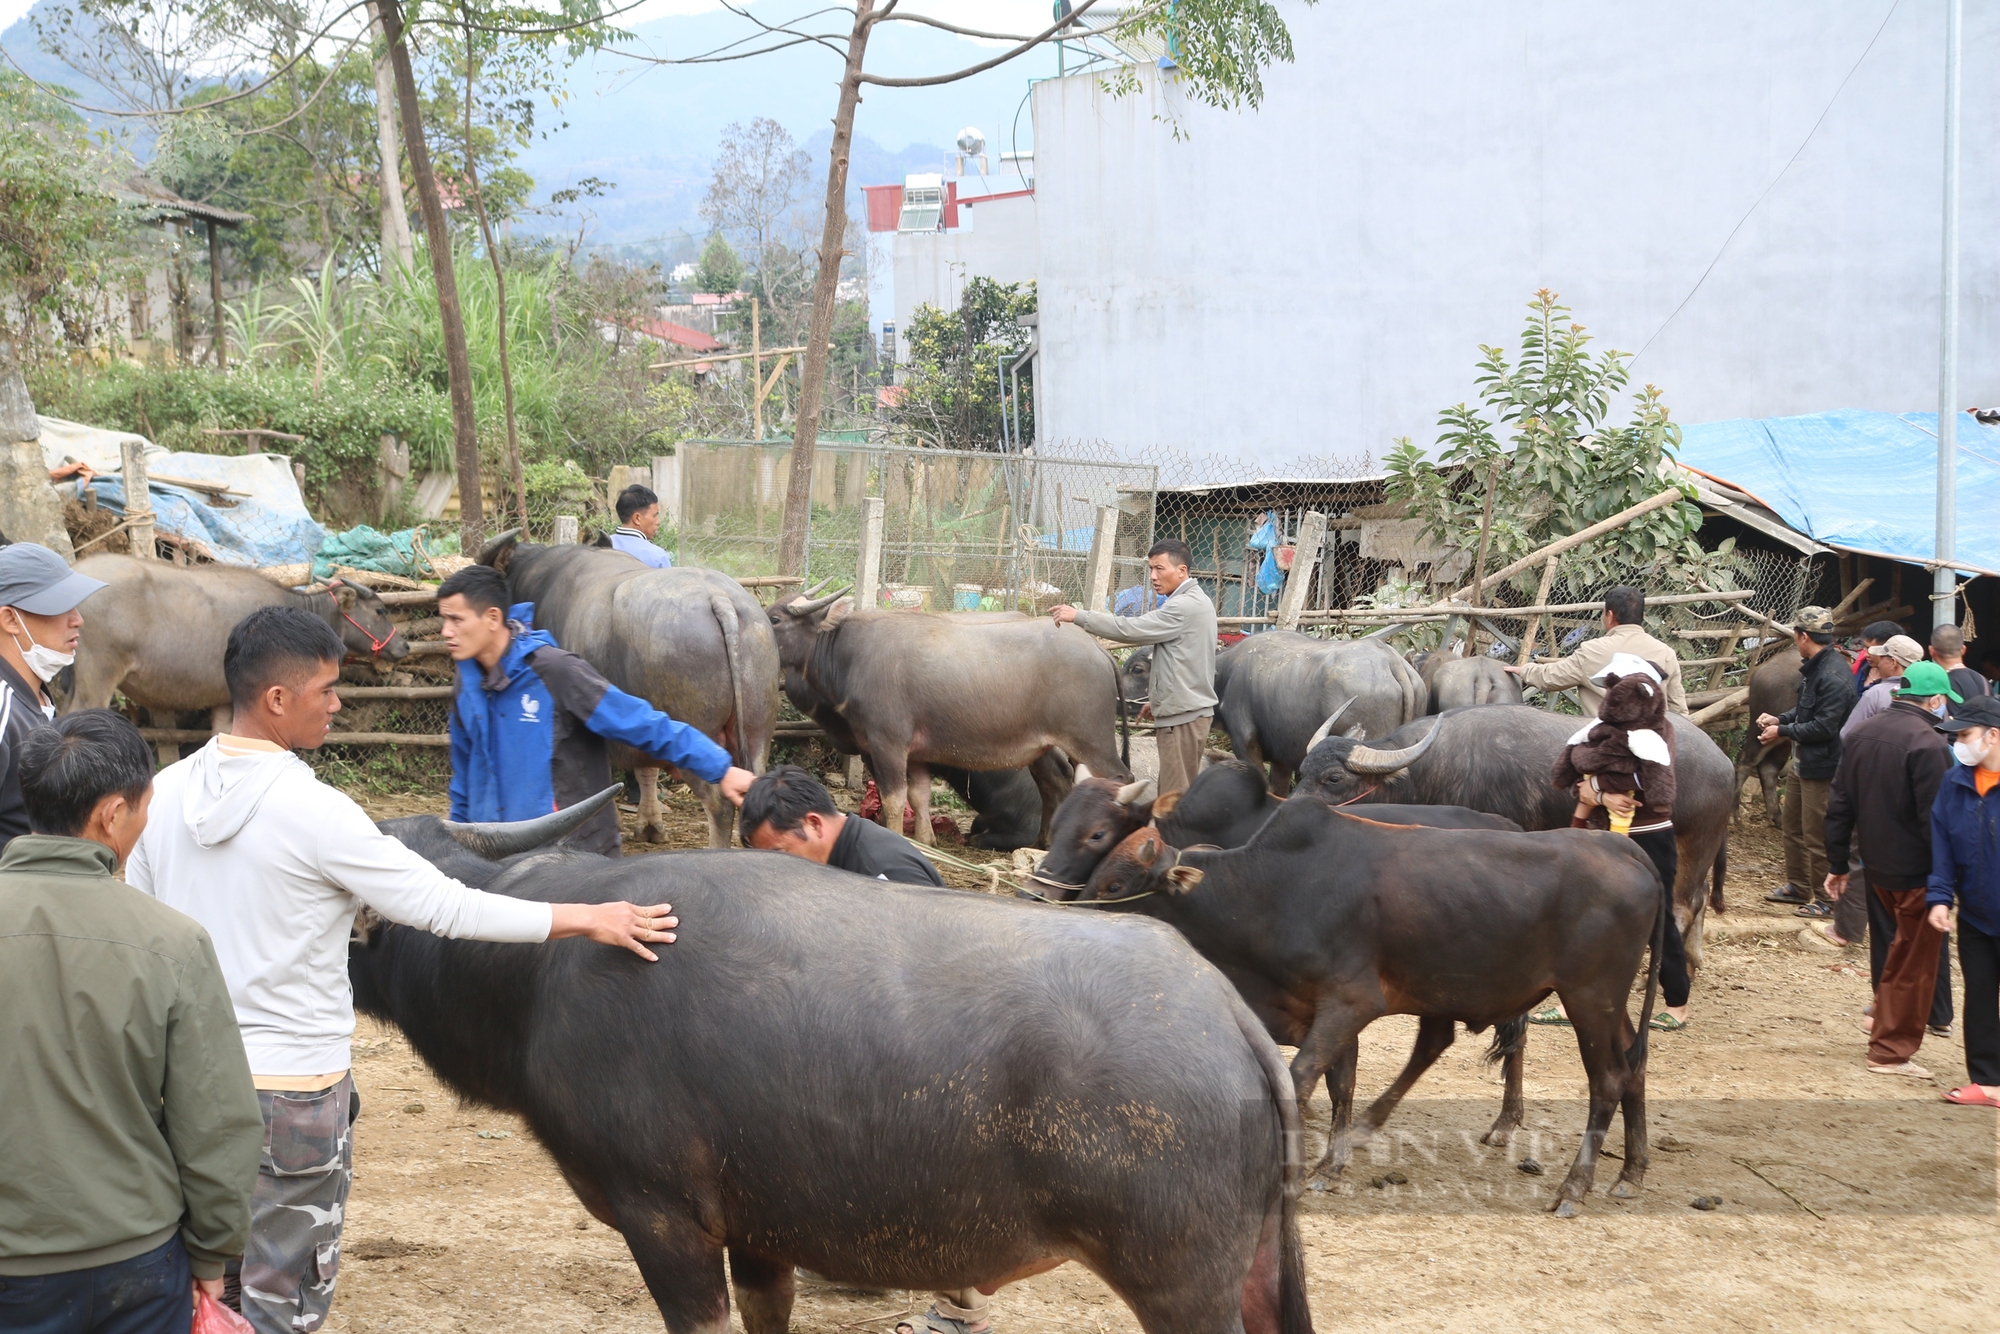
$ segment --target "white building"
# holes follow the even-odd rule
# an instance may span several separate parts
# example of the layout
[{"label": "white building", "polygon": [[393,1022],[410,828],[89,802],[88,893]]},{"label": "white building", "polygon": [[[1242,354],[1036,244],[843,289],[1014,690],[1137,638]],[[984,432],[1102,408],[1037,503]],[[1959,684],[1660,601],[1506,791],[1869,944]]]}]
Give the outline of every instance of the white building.
[{"label": "white building", "polygon": [[[1635,4],[1413,0],[1410,4],[1285,6],[1298,59],[1270,70],[1261,111],[1223,112],[1188,103],[1170,78],[1142,64],[1143,93],[1119,100],[1092,73],[1041,82],[1034,89],[1037,243],[1031,250],[1041,307],[1038,421],[1044,436],[1281,460],[1296,454],[1382,457],[1397,435],[1430,443],[1440,407],[1471,398],[1479,343],[1514,346],[1532,293],[1552,287],[1603,346],[1634,352],[1633,383],[1656,383],[1683,422],[1836,409],[1932,410],[1937,396],[1944,47],[1940,0],[1656,0]],[[2000,64],[2000,9],[1966,7],[1961,405],[2000,403],[2000,172],[2000,109],[1983,74]],[[930,267],[912,250],[913,279],[941,291],[952,238],[937,237]]]},{"label": "white building", "polygon": [[[895,356],[900,362],[911,319],[921,305],[955,310],[967,279],[981,276],[1005,283],[1033,281],[1038,273],[1038,214],[1031,175],[1015,175],[1012,163],[1006,176],[911,175],[902,186],[869,186],[870,318],[879,340],[884,324],[893,321],[897,334]],[[938,190],[940,204],[932,211],[906,206],[912,190]]]}]

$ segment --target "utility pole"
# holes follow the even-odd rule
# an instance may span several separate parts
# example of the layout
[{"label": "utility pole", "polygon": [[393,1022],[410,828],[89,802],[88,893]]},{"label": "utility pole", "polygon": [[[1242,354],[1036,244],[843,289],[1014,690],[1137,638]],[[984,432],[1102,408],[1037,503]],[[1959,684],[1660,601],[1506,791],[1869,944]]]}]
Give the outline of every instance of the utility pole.
[{"label": "utility pole", "polygon": [[1957,407],[1959,252],[1959,144],[1961,113],[1962,0],[1947,0],[1946,37],[1947,41],[1941,314],[1935,557],[1940,563],[1934,571],[1933,628],[1956,624],[1956,573],[1948,563],[1955,557],[1956,493],[1955,483]]}]

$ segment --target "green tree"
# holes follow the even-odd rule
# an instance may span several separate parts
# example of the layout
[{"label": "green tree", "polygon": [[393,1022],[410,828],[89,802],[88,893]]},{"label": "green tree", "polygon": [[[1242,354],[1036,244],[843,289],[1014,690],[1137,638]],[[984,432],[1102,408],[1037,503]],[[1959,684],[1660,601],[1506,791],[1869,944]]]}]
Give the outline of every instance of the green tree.
[{"label": "green tree", "polygon": [[134,251],[137,240],[130,216],[111,194],[108,183],[120,161],[114,153],[93,142],[80,117],[18,77],[0,73],[0,287],[9,299],[0,301],[0,327],[17,318],[23,342],[32,342],[38,320],[49,319],[72,348],[87,345],[97,330],[105,292],[134,273]]},{"label": "green tree", "polygon": [[736,251],[719,231],[711,235],[701,251],[695,276],[695,285],[700,292],[722,295],[739,290],[744,278],[744,267]]},{"label": "green tree", "polygon": [[[914,313],[907,336],[907,360],[897,402],[890,412],[891,423],[940,446],[963,449],[998,449],[1014,427],[1003,418],[1001,374],[1027,350],[1030,335],[1018,320],[1036,310],[1036,290],[1034,282],[1006,284],[976,276],[965,283],[958,310],[948,312],[925,304]],[[1021,368],[1020,441],[1034,440],[1030,367]],[[1004,410],[1010,419],[1015,407],[1010,401]],[[1007,395],[1012,396],[1012,376],[1008,376]]]},{"label": "green tree", "polygon": [[[1628,385],[1627,353],[1590,351],[1591,339],[1553,292],[1543,288],[1531,303],[1517,358],[1500,347],[1481,345],[1476,406],[1460,403],[1442,411],[1435,460],[1402,437],[1386,460],[1390,498],[1408,502],[1410,516],[1424,519],[1428,533],[1442,545],[1477,552],[1491,502],[1489,570],[1500,568],[1561,536],[1582,529],[1653,496],[1672,483],[1661,467],[1672,462],[1682,436],[1656,386],[1647,385],[1635,395],[1631,420],[1621,427],[1606,424],[1613,399]],[[1702,519],[1691,498],[1655,511],[1562,558],[1573,587],[1661,573],[1686,584],[1706,557],[1693,539]],[[1538,571],[1517,577],[1517,591],[1532,591]]]}]

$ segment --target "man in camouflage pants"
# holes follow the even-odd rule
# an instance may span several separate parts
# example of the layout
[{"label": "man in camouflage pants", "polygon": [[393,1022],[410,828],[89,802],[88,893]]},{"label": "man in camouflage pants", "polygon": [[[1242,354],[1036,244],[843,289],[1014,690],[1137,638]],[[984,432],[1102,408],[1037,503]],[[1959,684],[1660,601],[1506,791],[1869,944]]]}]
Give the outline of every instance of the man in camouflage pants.
[{"label": "man in camouflage pants", "polygon": [[257,1222],[241,1265],[229,1268],[227,1294],[258,1330],[309,1331],[319,1329],[330,1309],[338,1271],[340,1235],[352,1176],[351,1128],[361,1101],[350,1074],[333,1086],[315,1091],[258,1090],[269,1142],[261,1162],[252,1207]]}]

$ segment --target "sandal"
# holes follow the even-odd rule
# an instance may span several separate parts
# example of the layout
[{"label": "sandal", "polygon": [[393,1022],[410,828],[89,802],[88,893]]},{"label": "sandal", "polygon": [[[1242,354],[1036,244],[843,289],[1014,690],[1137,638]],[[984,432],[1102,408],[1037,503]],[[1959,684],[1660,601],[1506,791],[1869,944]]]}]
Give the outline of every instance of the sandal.
[{"label": "sandal", "polygon": [[1530,1024],[1561,1026],[1571,1026],[1571,1022],[1558,1006],[1551,1005],[1528,1015],[1527,1020]]},{"label": "sandal", "polygon": [[[942,1316],[933,1305],[926,1313],[924,1318],[927,1329],[933,1334],[971,1334],[973,1323]],[[991,1327],[989,1322],[988,1329],[980,1334],[990,1334]]]},{"label": "sandal", "polygon": [[1795,916],[1803,918],[1832,918],[1835,910],[1829,904],[1817,901],[1799,906],[1795,911]]},{"label": "sandal", "polygon": [[1684,1030],[1690,1026],[1688,1021],[1677,1019],[1663,1010],[1652,1015],[1649,1026],[1653,1029],[1664,1032],[1676,1032]]},{"label": "sandal", "polygon": [[1766,902],[1795,905],[1794,906],[1807,904],[1813,901],[1812,896],[1787,883],[1765,896]]},{"label": "sandal", "polygon": [[1911,1061],[1905,1061],[1889,1065],[1871,1064],[1867,1066],[1868,1073],[1930,1080],[1934,1077],[1929,1070]]},{"label": "sandal", "polygon": [[2000,1108],[2000,1101],[1989,1097],[1978,1084],[1970,1084],[1945,1092],[1941,1095],[1943,1101],[1962,1106],[1979,1106]]}]

